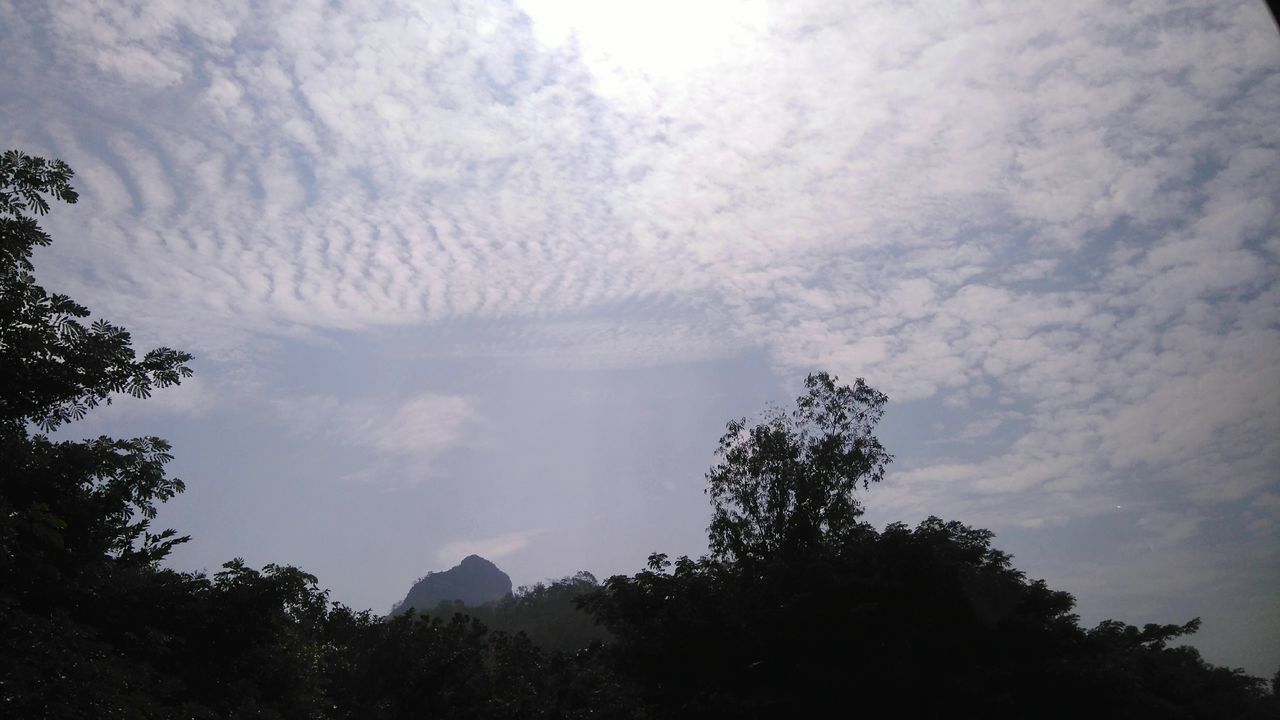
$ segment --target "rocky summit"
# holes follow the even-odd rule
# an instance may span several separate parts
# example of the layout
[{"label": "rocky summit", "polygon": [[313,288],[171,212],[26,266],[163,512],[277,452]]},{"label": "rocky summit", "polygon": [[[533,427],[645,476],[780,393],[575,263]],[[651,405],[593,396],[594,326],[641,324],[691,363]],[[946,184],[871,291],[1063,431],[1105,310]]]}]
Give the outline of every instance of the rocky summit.
[{"label": "rocky summit", "polygon": [[392,614],[400,614],[409,610],[426,611],[434,609],[443,602],[461,602],[472,607],[499,601],[512,594],[512,584],[509,576],[491,562],[477,555],[469,555],[456,566],[446,571],[429,573],[414,584],[405,598],[392,609]]}]

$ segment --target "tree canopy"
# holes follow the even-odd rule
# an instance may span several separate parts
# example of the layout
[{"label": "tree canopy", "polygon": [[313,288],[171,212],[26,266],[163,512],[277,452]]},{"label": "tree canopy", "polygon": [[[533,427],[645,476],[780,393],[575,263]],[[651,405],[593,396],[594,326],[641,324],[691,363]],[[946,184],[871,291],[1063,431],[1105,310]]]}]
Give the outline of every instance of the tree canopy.
[{"label": "tree canopy", "polygon": [[85,326],[89,311],[63,295],[48,292],[35,282],[31,258],[34,248],[51,242],[32,215],[45,215],[50,209],[49,198],[75,203],[71,170],[63,163],[9,151],[0,156],[0,372],[0,459],[4,469],[0,496],[4,572],[11,587],[39,595],[49,583],[90,570],[108,557],[117,563],[153,565],[180,539],[171,530],[152,535],[148,529],[157,505],[184,489],[180,480],[167,476],[163,467],[171,458],[168,443],[154,436],[122,440],[103,437],[81,442],[54,442],[42,434],[31,435],[31,424],[46,432],[84,416],[88,410],[122,392],[141,397],[191,375],[188,354],[160,347],[137,360],[128,332],[101,319]]},{"label": "tree canopy", "polygon": [[716,450],[719,461],[706,476],[714,513],[709,529],[709,545],[716,556],[731,559],[759,558],[782,551],[804,552],[822,543],[837,542],[854,532],[863,510],[854,493],[882,480],[891,457],[872,432],[881,418],[888,397],[857,379],[853,387],[837,385],[837,378],[822,372],[807,376],[806,393],[797,399],[795,409],[788,413],[776,408],[766,414],[765,420],[749,427],[745,419],[731,421]]},{"label": "tree canopy", "polygon": [[32,252],[51,241],[35,219],[51,211],[51,201],[76,202],[71,170],[64,164],[9,150],[0,157],[0,425],[0,706],[7,718],[312,716],[319,693],[307,658],[315,653],[318,628],[331,611],[314,578],[295,568],[269,566],[260,573],[232,560],[215,577],[164,570],[159,564],[176,544],[187,541],[173,530],[151,531],[158,505],[185,489],[182,482],[165,471],[171,456],[169,443],[157,437],[54,440],[44,434],[76,420],[121,392],[140,398],[190,376],[190,354],[160,347],[137,358],[128,331],[100,319],[86,325],[90,312],[64,295],[49,292],[35,282]]},{"label": "tree canopy", "polygon": [[810,375],[793,411],[772,410],[755,426],[740,420],[729,423],[708,478],[713,517],[709,532],[710,555],[699,559],[652,554],[647,569],[633,576],[614,576],[580,603],[612,633],[609,657],[657,717],[767,717],[816,715],[837,708],[886,708],[901,716],[1201,718],[1258,717],[1274,709],[1274,700],[1264,697],[1261,680],[1204,662],[1193,648],[1169,643],[1198,629],[1199,621],[1139,628],[1110,620],[1089,631],[1080,627],[1073,597],[1013,568],[1012,558],[994,547],[992,532],[932,516],[914,528],[897,522],[880,531],[861,521],[862,507],[853,493],[883,479],[890,456],[872,433],[887,399],[860,379],[850,388],[824,372]]},{"label": "tree canopy", "polygon": [[35,282],[31,257],[34,249],[52,242],[34,218],[50,212],[49,198],[73,204],[79,198],[70,184],[72,173],[66,163],[29,156],[11,149],[0,156],[0,298],[0,375],[8,379],[0,391],[0,420],[9,432],[16,432],[21,424],[31,422],[48,432],[68,421],[82,418],[86,412],[119,392],[146,398],[153,389],[176,384],[192,374],[189,354],[162,347],[149,351],[139,361],[132,348],[129,332],[100,319],[87,326],[80,321],[91,313],[65,295],[49,293]]}]

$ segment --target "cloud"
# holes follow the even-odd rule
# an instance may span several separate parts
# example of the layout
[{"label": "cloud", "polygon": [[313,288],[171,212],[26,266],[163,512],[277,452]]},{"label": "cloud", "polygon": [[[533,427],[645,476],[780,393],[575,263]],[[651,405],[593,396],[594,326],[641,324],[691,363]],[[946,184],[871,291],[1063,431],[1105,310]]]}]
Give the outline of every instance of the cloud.
[{"label": "cloud", "polygon": [[[430,473],[432,462],[444,453],[467,442],[467,433],[480,419],[472,400],[463,396],[422,393],[402,400],[383,403],[364,401],[344,401],[332,396],[314,395],[294,400],[276,400],[275,406],[282,419],[299,433],[367,450],[375,456],[374,466],[356,474],[353,478],[385,481],[385,477],[419,477]],[[398,471],[406,464],[412,464],[416,472],[409,474]]]},{"label": "cloud", "polygon": [[1162,546],[1175,545],[1195,537],[1200,534],[1200,527],[1204,520],[1204,516],[1194,513],[1175,513],[1159,511],[1143,515],[1138,521],[1139,527],[1155,535],[1154,543]]},{"label": "cloud", "polygon": [[[670,53],[650,53],[644,29],[589,8],[563,14],[537,3],[430,8],[393,3],[378,7],[209,5],[196,16],[169,4],[98,6],[69,3],[11,13],[14,27],[54,26],[51,51],[89,64],[24,67],[11,84],[70,83],[86,107],[115,108],[114,121],[88,126],[70,111],[48,129],[50,142],[79,169],[88,214],[54,218],[61,236],[93,238],[54,246],[66,288],[153,334],[223,357],[256,337],[484,319],[507,320],[514,331],[485,352],[538,359],[541,347],[565,347],[580,366],[646,365],[704,358],[722,348],[764,347],[787,374],[818,366],[869,377],[899,400],[923,399],[983,383],[1050,416],[1109,393],[1127,398],[1127,408],[1094,406],[1092,423],[1121,427],[1136,414],[1182,415],[1145,380],[1207,382],[1211,354],[1272,345],[1265,332],[1244,333],[1231,323],[1276,309],[1274,237],[1280,164],[1267,140],[1280,76],[1260,8],[1233,4],[1135,11],[1106,4],[1050,10],[973,5],[946,14],[880,3],[853,13],[823,3],[755,4],[728,23],[708,8],[706,45]],[[654,305],[715,309],[701,322],[582,320],[593,313],[642,312]],[[1174,333],[1189,334],[1177,372],[1143,367]],[[687,8],[656,7],[645,21]]]},{"label": "cloud", "polygon": [[[53,51],[89,64],[24,68],[14,82],[70,82],[85,105],[118,108],[121,91],[139,100],[91,128],[66,112],[49,137],[78,169],[89,214],[67,217],[56,235],[94,239],[54,246],[63,287],[152,335],[226,359],[255,338],[460,321],[500,321],[506,330],[457,353],[571,367],[654,366],[762,347],[788,376],[819,367],[868,378],[899,402],[944,396],[959,409],[973,386],[1033,411],[1023,441],[975,468],[984,489],[1022,492],[1054,482],[1084,489],[1138,465],[1218,451],[1224,472],[1253,479],[1218,485],[1227,498],[1256,491],[1264,477],[1230,459],[1245,440],[1276,428],[1274,329],[1246,324],[1275,313],[1277,151],[1267,141],[1280,75],[1260,8],[1233,4],[1135,11],[1108,5],[1043,10],[973,5],[942,14],[898,4],[875,4],[854,14],[824,3],[754,4],[727,22],[711,7],[700,25],[679,5],[655,7],[632,23],[592,7],[563,12],[542,3],[465,5],[449,10],[391,3],[376,8],[210,5],[197,18],[169,4],[99,7],[70,2],[11,14],[14,27],[54,24]],[[406,405],[392,425],[368,417],[342,428],[355,441],[392,455],[450,434],[415,430],[419,413]],[[645,39],[667,11],[706,31],[703,45],[653,54]]]},{"label": "cloud", "polygon": [[454,564],[463,558],[472,554],[481,556],[491,561],[512,555],[528,546],[532,540],[545,531],[541,529],[532,529],[479,539],[451,541],[435,552],[435,560],[443,565]]},{"label": "cloud", "polygon": [[479,341],[457,343],[451,347],[450,354],[459,357],[488,358],[537,367],[580,369],[642,368],[726,358],[754,346],[751,339],[738,336],[732,327],[717,323],[711,314],[688,307],[677,313],[668,308],[657,308],[644,312],[639,317],[545,320],[523,322],[517,329],[503,328],[496,332],[484,333]]}]

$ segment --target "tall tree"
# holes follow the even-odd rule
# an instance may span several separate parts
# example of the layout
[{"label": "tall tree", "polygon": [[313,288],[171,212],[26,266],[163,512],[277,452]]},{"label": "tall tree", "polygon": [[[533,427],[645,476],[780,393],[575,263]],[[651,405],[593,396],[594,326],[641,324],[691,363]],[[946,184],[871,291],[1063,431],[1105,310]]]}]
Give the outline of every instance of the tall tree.
[{"label": "tall tree", "polygon": [[1199,622],[1139,629],[1110,621],[1089,632],[1079,626],[1072,596],[1025,576],[992,544],[993,532],[931,517],[913,528],[897,522],[880,531],[859,520],[862,509],[853,493],[881,479],[890,457],[872,433],[886,399],[859,380],[853,387],[837,385],[834,377],[811,374],[793,412],[772,411],[758,425],[730,422],[708,480],[714,515],[709,531],[712,556],[670,562],[660,552],[651,555],[648,569],[631,576],[614,576],[579,602],[611,632],[606,657],[657,717],[803,717],[884,707],[903,717],[1003,717],[1251,718],[1271,707],[1259,679],[1204,663],[1191,648],[1168,646],[1169,641],[1195,631]]},{"label": "tall tree", "polygon": [[169,531],[153,535],[148,530],[156,505],[184,489],[181,481],[166,474],[163,465],[170,459],[168,443],[154,436],[123,440],[102,437],[84,442],[53,442],[44,434],[83,415],[118,392],[146,398],[154,388],[172,385],[191,375],[189,354],[163,347],[136,358],[128,332],[101,319],[85,325],[90,312],[63,294],[50,293],[35,282],[31,258],[34,248],[51,242],[34,218],[50,211],[49,198],[71,203],[77,200],[67,165],[11,150],[0,156],[0,378],[0,467],[5,468],[0,484],[0,542],[5,548],[0,573],[13,572],[16,559],[45,562],[62,573],[78,562],[95,562],[107,553],[119,561],[155,563],[180,539]]},{"label": "tall tree", "polygon": [[5,679],[5,712],[17,716],[145,716],[155,709],[155,688],[162,685],[152,668],[127,657],[146,635],[147,599],[189,594],[192,578],[154,572],[158,563],[181,538],[172,531],[150,532],[157,505],[183,489],[181,481],[166,474],[170,445],[156,437],[53,441],[46,434],[121,393],[141,397],[190,375],[188,354],[161,347],[137,358],[126,330],[101,320],[88,323],[89,311],[63,294],[49,293],[35,281],[31,253],[51,240],[35,219],[50,211],[50,200],[72,203],[77,199],[68,165],[9,150],[0,157],[0,676]]},{"label": "tall tree", "polygon": [[713,555],[729,559],[761,558],[780,552],[801,552],[823,542],[837,543],[856,530],[863,510],[854,494],[858,487],[880,481],[892,457],[871,432],[882,416],[887,396],[867,386],[860,377],[852,387],[837,385],[837,378],[823,372],[807,376],[806,393],[797,399],[794,411],[771,410],[763,421],[749,427],[745,419],[730,421],[717,449],[718,462],[706,476],[714,513],[708,532]]},{"label": "tall tree", "polygon": [[0,388],[0,421],[6,433],[19,432],[28,421],[49,432],[67,421],[79,419],[90,409],[120,393],[146,398],[154,388],[176,384],[190,375],[190,354],[158,347],[137,360],[127,331],[100,319],[87,326],[80,321],[91,313],[63,294],[50,294],[35,282],[31,260],[33,248],[50,244],[51,238],[39,226],[35,217],[49,213],[49,197],[72,204],[79,198],[70,184],[72,171],[63,161],[50,161],[11,150],[0,156],[0,375],[7,380]]}]

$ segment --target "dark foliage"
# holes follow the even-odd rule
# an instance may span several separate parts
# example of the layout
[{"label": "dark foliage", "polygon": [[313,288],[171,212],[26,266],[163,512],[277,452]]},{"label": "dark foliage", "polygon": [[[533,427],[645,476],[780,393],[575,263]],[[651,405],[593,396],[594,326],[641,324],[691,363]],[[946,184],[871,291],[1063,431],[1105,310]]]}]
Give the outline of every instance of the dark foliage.
[{"label": "dark foliage", "polygon": [[824,543],[836,542],[857,530],[857,519],[863,511],[853,492],[883,478],[886,466],[892,459],[871,431],[881,418],[887,398],[858,379],[854,387],[838,386],[832,376],[822,372],[806,378],[806,394],[797,399],[795,410],[789,413],[774,408],[762,422],[749,427],[744,419],[730,422],[716,452],[721,461],[706,475],[714,516],[709,528],[710,547],[717,557],[749,561],[780,554],[799,556]]},{"label": "dark foliage", "polygon": [[864,525],[840,545],[782,562],[760,562],[751,567],[709,558],[669,562],[661,555],[652,556],[649,571],[611,578],[584,603],[615,635],[610,658],[661,717],[771,717],[812,713],[853,703],[892,708],[900,716],[1203,718],[1244,717],[1265,700],[1257,679],[1205,664],[1190,647],[1168,647],[1162,643],[1197,625],[1137,628],[1110,621],[1089,632],[1078,626],[1071,596],[1029,580],[1009,565],[1009,558],[990,546],[991,533],[932,518],[914,528],[893,524],[881,532]]},{"label": "dark foliage", "polygon": [[550,651],[577,652],[596,642],[606,642],[611,636],[592,616],[581,609],[579,599],[597,590],[600,585],[592,574],[584,571],[555,581],[519,588],[518,592],[496,603],[470,606],[462,603],[443,603],[423,614],[446,619],[457,614],[464,614],[479,620],[492,630],[513,634],[522,634],[539,647]]},{"label": "dark foliage", "polygon": [[192,356],[166,348],[157,348],[136,359],[127,331],[99,319],[88,326],[79,321],[89,316],[88,310],[61,294],[50,294],[34,282],[30,258],[35,247],[49,245],[50,239],[29,213],[42,216],[50,210],[46,195],[73,204],[78,197],[70,185],[71,171],[62,161],[51,162],[10,150],[0,156],[0,376],[6,379],[0,387],[0,420],[6,434],[17,433],[30,421],[47,432],[70,420],[80,419],[88,410],[109,399],[116,392],[146,398],[153,389],[175,384],[192,373],[185,364]]},{"label": "dark foliage", "polygon": [[331,657],[325,680],[331,704],[331,717],[359,719],[442,718],[632,718],[636,703],[599,659],[599,646],[572,653],[547,652],[523,635],[489,631],[479,620],[459,614],[448,619],[404,613],[380,622],[364,616],[345,619],[331,636],[338,651]]},{"label": "dark foliage", "polygon": [[1267,709],[1261,680],[1204,663],[1191,647],[1169,647],[1168,641],[1195,631],[1199,623],[1138,629],[1111,620],[1090,631],[1079,627],[1073,598],[1013,569],[1010,557],[991,546],[993,533],[932,517],[914,528],[895,523],[880,531],[856,519],[862,512],[852,492],[880,479],[889,457],[871,434],[886,398],[863,385],[837,387],[832,376],[811,375],[793,414],[774,413],[754,428],[734,421],[721,443],[720,462],[708,475],[715,515],[710,531],[713,555],[696,560],[654,554],[645,572],[610,578],[599,592],[581,601],[615,636],[609,659],[660,717],[770,717],[819,714],[834,708],[884,707],[901,716],[1200,718],[1247,717]]},{"label": "dark foliage", "polygon": [[43,434],[124,393],[140,397],[190,376],[190,355],[162,347],[136,359],[128,332],[99,319],[86,327],[87,310],[64,296],[47,292],[34,282],[32,249],[50,242],[33,217],[49,211],[48,198],[75,202],[68,166],[10,151],[0,157],[0,447],[0,713],[13,718],[315,717],[321,692],[314,667],[321,645],[319,630],[330,609],[314,578],[296,569],[271,566],[259,573],[234,560],[213,578],[161,569],[158,564],[176,544],[187,540],[171,530],[151,532],[157,505],[184,489],[181,481],[166,474],[170,445],[156,437],[54,441]]}]

